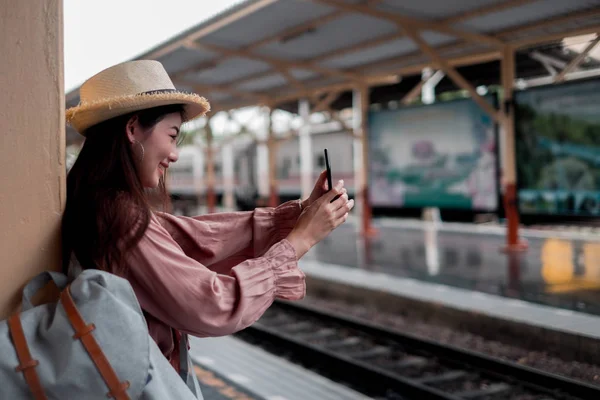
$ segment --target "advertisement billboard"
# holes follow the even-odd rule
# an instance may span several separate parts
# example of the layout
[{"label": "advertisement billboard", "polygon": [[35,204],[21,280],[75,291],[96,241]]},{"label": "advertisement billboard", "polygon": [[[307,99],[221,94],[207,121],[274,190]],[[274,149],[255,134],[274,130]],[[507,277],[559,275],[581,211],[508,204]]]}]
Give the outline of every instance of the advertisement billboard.
[{"label": "advertisement billboard", "polygon": [[518,190],[520,212],[524,214],[543,214],[567,216],[600,216],[600,114],[598,110],[600,103],[600,80],[569,83],[555,86],[533,88],[515,93],[515,123]]},{"label": "advertisement billboard", "polygon": [[[370,198],[374,207],[399,207],[412,208],[433,207],[479,211],[496,211],[498,204],[498,177],[496,127],[489,116],[470,99],[414,107],[406,107],[394,110],[372,111],[369,115],[369,145],[370,163],[369,180]],[[487,96],[486,100],[494,104],[494,96]]]}]

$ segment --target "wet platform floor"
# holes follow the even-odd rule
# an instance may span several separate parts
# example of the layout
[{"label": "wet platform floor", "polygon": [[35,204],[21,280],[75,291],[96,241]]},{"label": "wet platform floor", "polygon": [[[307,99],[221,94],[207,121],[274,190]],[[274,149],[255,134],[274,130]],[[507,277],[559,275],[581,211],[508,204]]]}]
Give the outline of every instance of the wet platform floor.
[{"label": "wet platform floor", "polygon": [[600,315],[600,235],[593,233],[583,233],[558,231],[522,230],[522,236],[529,244],[528,250],[510,255],[502,251],[505,244],[505,232],[503,228],[483,225],[436,223],[384,219],[373,221],[378,234],[373,238],[365,239],[357,234],[355,225],[349,223],[341,226],[305,256],[307,260],[329,263],[431,282],[512,298],[565,309]]}]

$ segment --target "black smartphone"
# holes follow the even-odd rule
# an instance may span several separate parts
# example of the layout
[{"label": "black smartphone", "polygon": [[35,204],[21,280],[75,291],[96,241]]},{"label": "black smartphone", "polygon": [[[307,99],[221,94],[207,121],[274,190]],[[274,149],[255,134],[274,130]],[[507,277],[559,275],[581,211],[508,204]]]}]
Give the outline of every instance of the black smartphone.
[{"label": "black smartphone", "polygon": [[[325,162],[326,166],[327,176],[328,187],[328,191],[332,189],[333,188],[332,181],[331,167],[330,166],[327,149],[324,149]],[[336,200],[341,196],[337,194],[331,202],[335,201]]]}]

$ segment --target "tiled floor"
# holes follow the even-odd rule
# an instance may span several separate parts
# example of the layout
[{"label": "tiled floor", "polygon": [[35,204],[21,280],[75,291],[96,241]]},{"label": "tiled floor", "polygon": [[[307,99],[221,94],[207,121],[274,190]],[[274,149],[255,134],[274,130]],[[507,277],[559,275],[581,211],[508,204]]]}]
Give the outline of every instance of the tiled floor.
[{"label": "tiled floor", "polygon": [[253,393],[241,384],[234,381],[203,366],[196,365],[195,368],[201,388],[204,400],[264,400],[263,398]]},{"label": "tiled floor", "polygon": [[[217,338],[191,338],[191,359],[204,370],[212,371],[228,381],[233,382],[256,396],[255,398],[269,400],[304,400],[308,399],[331,400],[367,400],[368,398],[354,391],[312,372],[233,337],[228,336]],[[200,381],[203,390],[207,384]]]}]

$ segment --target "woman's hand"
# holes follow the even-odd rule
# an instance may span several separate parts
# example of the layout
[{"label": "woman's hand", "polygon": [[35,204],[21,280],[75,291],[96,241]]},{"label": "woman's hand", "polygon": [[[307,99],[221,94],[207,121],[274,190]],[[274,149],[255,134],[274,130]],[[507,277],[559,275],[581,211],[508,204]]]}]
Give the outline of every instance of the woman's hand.
[{"label": "woman's hand", "polygon": [[320,174],[308,199],[304,200],[302,203],[302,208],[303,210],[307,208],[321,197],[328,192],[327,181],[327,171],[325,170]]},{"label": "woman's hand", "polygon": [[[305,210],[298,219],[294,228],[287,238],[296,251],[297,258],[300,259],[312,247],[327,236],[347,219],[348,213],[354,206],[354,200],[348,200],[348,196],[346,190],[343,186],[343,181],[339,181],[337,185],[330,191],[321,196],[309,206]],[[331,202],[338,193],[341,196],[333,202]]]}]

